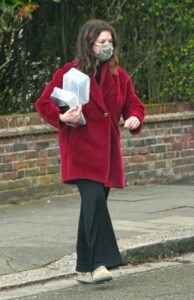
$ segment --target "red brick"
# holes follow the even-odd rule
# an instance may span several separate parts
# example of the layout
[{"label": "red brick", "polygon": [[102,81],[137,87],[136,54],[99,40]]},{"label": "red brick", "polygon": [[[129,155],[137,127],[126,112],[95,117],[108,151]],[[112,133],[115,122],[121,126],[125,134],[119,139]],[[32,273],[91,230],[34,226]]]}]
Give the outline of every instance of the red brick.
[{"label": "red brick", "polygon": [[168,144],[167,147],[167,152],[174,150],[173,149],[173,145],[172,144]]},{"label": "red brick", "polygon": [[147,154],[148,152],[148,147],[146,146],[142,147],[138,147],[138,148],[137,151],[138,149],[138,154]]},{"label": "red brick", "polygon": [[40,159],[36,161],[36,165],[41,167],[42,166],[48,166],[50,164],[50,160],[46,159]]},{"label": "red brick", "polygon": [[17,158],[17,154],[16,153],[14,154],[4,155],[4,162],[12,162],[16,160]]},{"label": "red brick", "polygon": [[194,149],[194,142],[192,141],[188,142],[186,142],[182,143],[182,149]]},{"label": "red brick", "polygon": [[170,152],[166,152],[164,155],[164,158],[169,160],[170,159],[176,158],[175,157],[176,155],[174,151]]},{"label": "red brick", "polygon": [[192,165],[193,164],[194,166],[194,158],[192,157],[186,157],[183,159],[183,163],[187,165]]},{"label": "red brick", "polygon": [[130,155],[130,149],[128,148],[122,148],[121,151],[123,156],[127,156]]},{"label": "red brick", "polygon": [[194,160],[194,149],[189,149],[187,150],[182,150],[181,154],[182,156],[183,157],[192,156]]},{"label": "red brick", "polygon": [[165,137],[164,135],[163,139],[165,143],[173,143],[174,141],[174,136],[169,136]]},{"label": "red brick", "polygon": [[47,158],[48,154],[47,150],[43,149],[45,150],[40,150],[39,153],[39,157],[42,158]]},{"label": "red brick", "polygon": [[193,136],[190,134],[185,134],[181,136],[176,136],[175,138],[175,142],[178,142],[176,143],[181,142],[185,142],[192,141],[193,140]]},{"label": "red brick", "polygon": [[28,151],[26,152],[25,153],[25,159],[31,159],[38,158],[38,152],[36,151]]},{"label": "red brick", "polygon": [[7,172],[2,174],[2,180],[12,180],[17,178],[17,172],[15,171],[11,171],[13,172]]},{"label": "red brick", "polygon": [[47,150],[48,154],[47,152],[48,157],[51,156],[58,156],[59,155],[59,151],[58,148],[52,148],[54,149],[49,149]]},{"label": "red brick", "polygon": [[21,162],[15,162],[13,165],[14,170],[16,170],[28,168],[29,164],[29,162],[27,161],[23,161]]},{"label": "red brick", "polygon": [[144,155],[139,155],[135,156],[131,156],[129,159],[129,161],[130,161],[134,163],[136,162],[137,163],[142,163],[146,161],[146,156]]},{"label": "red brick", "polygon": [[47,167],[43,166],[42,165],[39,169],[39,175],[44,175],[48,174]]},{"label": "red brick", "polygon": [[33,142],[29,143],[28,145],[28,149],[29,151],[32,150],[36,150],[36,142],[31,143]]}]

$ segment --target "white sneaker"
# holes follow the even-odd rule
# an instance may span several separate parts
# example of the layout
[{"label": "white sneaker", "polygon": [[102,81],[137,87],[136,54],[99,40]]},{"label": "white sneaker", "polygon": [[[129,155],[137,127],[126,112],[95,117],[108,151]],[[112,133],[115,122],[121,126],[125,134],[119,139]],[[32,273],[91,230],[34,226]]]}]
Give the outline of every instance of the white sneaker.
[{"label": "white sneaker", "polygon": [[93,282],[101,282],[111,280],[113,279],[111,272],[109,272],[105,266],[101,266],[99,267],[92,272]]},{"label": "white sneaker", "polygon": [[93,283],[93,280],[91,272],[79,272],[76,278],[77,281],[84,284],[89,284]]}]

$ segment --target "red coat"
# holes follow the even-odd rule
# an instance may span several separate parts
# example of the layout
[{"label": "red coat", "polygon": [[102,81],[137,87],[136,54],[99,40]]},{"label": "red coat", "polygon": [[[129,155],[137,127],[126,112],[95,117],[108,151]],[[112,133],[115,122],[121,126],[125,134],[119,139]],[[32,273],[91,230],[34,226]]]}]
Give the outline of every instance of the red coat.
[{"label": "red coat", "polygon": [[125,120],[131,116],[137,116],[141,122],[141,126],[136,130],[131,133],[136,134],[141,130],[144,117],[144,107],[142,103],[135,94],[130,78],[122,68],[118,67],[118,75],[113,75],[109,70],[108,63],[104,63],[101,73],[101,80],[99,86],[94,77],[90,76],[91,81],[90,86],[90,99],[89,103],[83,106],[83,113],[87,123],[85,126],[74,128],[59,121],[59,115],[60,109],[50,102],[50,95],[55,87],[62,88],[62,80],[63,74],[67,72],[70,68],[77,66],[76,62],[70,62],[65,65],[56,72],[53,78],[47,85],[39,99],[36,101],[35,106],[41,117],[49,124],[58,128],[60,153],[61,159],[61,170],[62,182],[71,183],[73,179],[79,179],[84,178],[102,182],[105,186],[110,187],[120,188],[124,187],[124,175],[120,143],[120,136],[119,123],[121,115]]}]

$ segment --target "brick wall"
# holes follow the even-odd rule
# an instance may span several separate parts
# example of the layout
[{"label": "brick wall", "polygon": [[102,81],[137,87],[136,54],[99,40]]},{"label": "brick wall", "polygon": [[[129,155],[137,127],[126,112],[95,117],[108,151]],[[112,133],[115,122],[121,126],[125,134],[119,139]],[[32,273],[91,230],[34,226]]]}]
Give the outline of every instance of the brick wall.
[{"label": "brick wall", "polygon": [[[60,160],[58,152],[58,143],[56,130],[42,122],[36,113],[27,115],[9,116],[0,117],[0,203],[34,199],[54,193],[63,194],[71,193],[77,191],[72,186],[61,184],[59,172],[60,168]],[[155,115],[148,115],[141,135],[136,136],[132,136],[126,131],[122,129],[122,122],[121,125],[121,139],[123,158],[125,166],[126,185],[157,183],[165,182],[177,178],[194,175],[194,112],[188,111],[183,113],[166,113]]]},{"label": "brick wall", "polygon": [[168,182],[172,180],[194,175],[194,112],[185,112],[183,113],[172,113],[148,116],[145,123],[143,131],[139,136],[133,137],[128,136],[127,132],[123,131],[121,135],[122,143],[122,150],[125,167],[126,182],[128,185],[133,184],[139,184],[162,183]]}]

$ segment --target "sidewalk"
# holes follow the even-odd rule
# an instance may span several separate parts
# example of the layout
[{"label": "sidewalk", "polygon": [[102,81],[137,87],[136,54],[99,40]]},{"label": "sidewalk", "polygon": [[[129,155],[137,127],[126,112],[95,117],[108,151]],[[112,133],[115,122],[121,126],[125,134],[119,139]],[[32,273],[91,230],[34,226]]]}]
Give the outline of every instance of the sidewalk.
[{"label": "sidewalk", "polygon": [[[0,206],[0,289],[19,286],[58,278],[75,273],[75,247],[80,200],[78,195],[74,195],[70,197],[58,196],[51,198],[46,198],[39,201],[31,201],[27,203],[21,203],[17,205]],[[141,262],[163,255],[168,255],[173,253],[194,251],[194,177],[167,185],[136,186],[127,188],[124,190],[112,190],[110,194],[108,204],[120,250],[122,254],[124,261]]]}]

